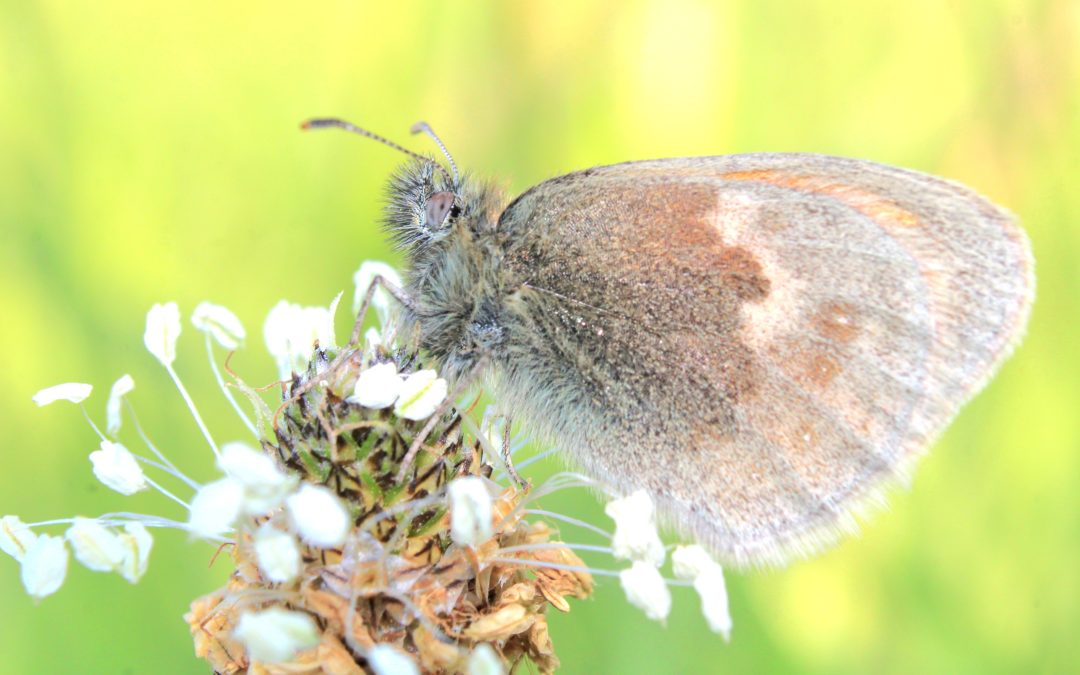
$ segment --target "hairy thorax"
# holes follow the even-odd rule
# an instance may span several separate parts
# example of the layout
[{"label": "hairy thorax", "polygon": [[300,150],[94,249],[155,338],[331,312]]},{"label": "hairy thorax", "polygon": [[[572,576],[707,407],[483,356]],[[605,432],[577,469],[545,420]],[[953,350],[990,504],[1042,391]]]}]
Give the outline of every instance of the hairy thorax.
[{"label": "hairy thorax", "polygon": [[[412,302],[403,314],[406,336],[418,335],[421,346],[432,358],[442,374],[453,381],[470,374],[478,367],[491,362],[506,337],[504,327],[506,298],[521,284],[503,268],[505,237],[496,227],[497,218],[506,200],[493,185],[465,178],[457,188],[458,195],[445,220],[437,226],[423,222],[427,211],[421,197],[411,195],[406,209],[399,208],[389,213],[415,213],[417,222],[412,229],[389,217],[389,225],[404,242],[410,265],[405,289]],[[406,170],[400,181],[419,180]]]}]

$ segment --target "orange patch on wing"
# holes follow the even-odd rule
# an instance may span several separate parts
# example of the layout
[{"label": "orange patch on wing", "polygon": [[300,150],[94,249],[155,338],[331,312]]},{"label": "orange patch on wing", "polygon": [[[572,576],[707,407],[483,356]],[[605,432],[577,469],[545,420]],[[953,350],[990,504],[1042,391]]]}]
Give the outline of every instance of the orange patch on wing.
[{"label": "orange patch on wing", "polygon": [[859,331],[855,320],[857,308],[847,302],[828,302],[819,306],[812,319],[812,323],[816,331],[822,336],[835,342],[847,343],[853,340]]},{"label": "orange patch on wing", "polygon": [[840,371],[841,367],[837,361],[829,355],[818,353],[810,357],[807,361],[804,376],[808,382],[822,388],[828,386]]},{"label": "orange patch on wing", "polygon": [[667,260],[673,268],[706,271],[713,277],[710,286],[743,301],[759,301],[769,295],[771,282],[751,249],[724,242],[724,231],[716,227],[714,212],[716,197],[716,187],[691,183],[665,183],[643,187],[633,186],[621,191],[608,190],[605,201],[618,206],[607,206],[608,213],[618,210],[617,217],[612,218],[613,235],[618,236],[634,258],[625,262],[627,266],[640,267],[648,261]]},{"label": "orange patch on wing", "polygon": [[795,175],[776,170],[761,169],[749,171],[731,172],[720,175],[722,179],[754,181],[831,196],[862,213],[875,221],[903,227],[920,227],[921,222],[918,216],[900,207],[893,201],[854,186],[829,181],[817,176]]}]

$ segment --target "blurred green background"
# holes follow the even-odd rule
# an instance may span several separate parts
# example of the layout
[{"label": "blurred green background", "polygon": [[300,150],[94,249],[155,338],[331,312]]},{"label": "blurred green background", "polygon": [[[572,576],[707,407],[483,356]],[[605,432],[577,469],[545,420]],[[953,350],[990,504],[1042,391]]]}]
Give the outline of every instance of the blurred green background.
[{"label": "blurred green background", "polygon": [[[30,520],[122,510],[184,515],[160,496],[112,494],[93,479],[86,457],[96,439],[71,405],[36,409],[29,399],[38,388],[72,379],[97,385],[88,410],[101,420],[108,387],[122,372],[133,374],[142,423],[175,461],[201,481],[214,476],[210,454],[163,371],[141,347],[144,313],[153,302],[176,299],[186,315],[178,367],[220,441],[245,433],[219,398],[187,314],[203,298],[235,309],[249,329],[249,346],[232,363],[250,382],[269,382],[275,374],[260,337],[264,315],[279,298],[324,305],[344,287],[362,258],[394,259],[376,226],[384,180],[402,157],[372,143],[337,133],[301,134],[296,125],[307,116],[341,115],[427,153],[432,146],[406,132],[418,118],[431,122],[464,166],[518,190],[564,171],[630,159],[753,151],[813,151],[867,158],[935,173],[967,183],[1017,213],[1035,243],[1039,291],[1028,339],[987,390],[971,403],[922,466],[910,491],[892,494],[890,510],[834,551],[779,572],[728,575],[736,630],[729,646],[706,630],[694,594],[679,588],[667,626],[650,622],[626,603],[616,582],[604,580],[594,598],[553,619],[553,634],[566,673],[806,672],[1074,672],[1080,658],[1080,311],[1080,3],[1068,0],[821,2],[333,3],[305,9],[294,3],[228,4],[1,0],[0,7],[0,352],[3,358],[1,510]],[[218,586],[227,566],[208,569],[211,547],[169,532],[159,535],[148,575],[138,586],[73,565],[64,589],[36,606],[22,591],[16,563],[0,558],[0,673],[203,673],[181,617],[191,599]],[[544,504],[607,527],[600,505],[588,493],[562,493]]]}]

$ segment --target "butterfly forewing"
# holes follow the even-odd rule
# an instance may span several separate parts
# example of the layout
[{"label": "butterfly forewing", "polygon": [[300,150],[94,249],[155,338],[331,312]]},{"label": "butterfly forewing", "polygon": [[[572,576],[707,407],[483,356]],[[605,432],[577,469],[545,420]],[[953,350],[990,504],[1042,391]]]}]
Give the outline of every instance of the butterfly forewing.
[{"label": "butterfly forewing", "polygon": [[[501,369],[504,392],[518,411],[598,477],[623,490],[646,488],[675,527],[699,538],[730,564],[782,563],[794,555],[811,552],[854,524],[851,516],[890,477],[902,476],[971,395],[982,386],[1019,337],[1032,299],[1032,261],[1027,240],[1007,214],[966,188],[926,175],[867,162],[814,155],[761,154],[638,162],[593,169],[546,181],[523,194],[506,209],[498,224],[511,243],[504,265],[522,284],[513,302],[520,330],[508,329],[511,355]],[[640,481],[626,480],[625,463],[638,464]]]}]

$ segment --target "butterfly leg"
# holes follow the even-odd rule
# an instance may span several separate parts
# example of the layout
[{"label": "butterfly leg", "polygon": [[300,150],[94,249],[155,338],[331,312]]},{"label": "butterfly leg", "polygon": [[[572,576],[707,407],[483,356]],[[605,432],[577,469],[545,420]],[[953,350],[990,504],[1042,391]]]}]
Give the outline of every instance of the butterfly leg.
[{"label": "butterfly leg", "polygon": [[364,294],[348,344],[353,345],[359,344],[362,327],[367,312],[373,300],[375,293],[380,286],[403,305],[408,308],[414,308],[415,304],[411,297],[401,288],[390,282],[380,275],[375,275]]},{"label": "butterfly leg", "polygon": [[403,480],[414,462],[415,458],[426,439],[434,429],[450,406],[461,396],[474,381],[487,364],[486,358],[482,358],[471,370],[461,377],[447,397],[443,400],[414,439],[402,460],[397,478],[399,482]]},{"label": "butterfly leg", "polygon": [[518,473],[513,464],[511,452],[511,435],[512,419],[507,415],[504,419],[504,427],[502,437],[501,450],[500,454],[503,462],[508,474],[519,489],[526,490],[529,486],[528,482],[523,479]]}]

